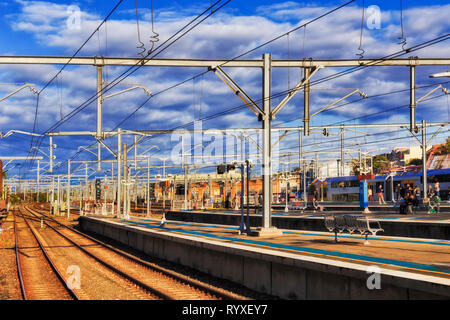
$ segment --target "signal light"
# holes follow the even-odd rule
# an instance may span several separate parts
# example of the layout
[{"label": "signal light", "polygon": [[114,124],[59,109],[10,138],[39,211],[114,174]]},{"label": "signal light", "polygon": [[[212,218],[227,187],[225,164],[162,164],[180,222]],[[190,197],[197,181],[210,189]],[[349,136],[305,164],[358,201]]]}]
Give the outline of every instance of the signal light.
[{"label": "signal light", "polygon": [[95,181],[96,191],[96,201],[102,200],[101,199],[101,180],[97,178]]}]

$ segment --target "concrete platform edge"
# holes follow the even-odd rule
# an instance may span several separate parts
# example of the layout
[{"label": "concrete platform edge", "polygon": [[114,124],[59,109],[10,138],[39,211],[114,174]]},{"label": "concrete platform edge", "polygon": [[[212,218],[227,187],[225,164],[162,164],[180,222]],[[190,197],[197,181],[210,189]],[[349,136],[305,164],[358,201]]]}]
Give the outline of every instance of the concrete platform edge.
[{"label": "concrete platform edge", "polygon": [[367,267],[354,263],[288,253],[262,248],[254,248],[237,244],[227,244],[217,241],[145,228],[91,217],[80,217],[80,227],[84,230],[96,233],[119,241],[149,255],[185,265],[206,273],[242,284],[251,289],[278,296],[285,299],[446,299],[450,299],[450,280],[400,271],[380,268],[381,290],[368,290],[365,283],[371,274],[367,272]]}]

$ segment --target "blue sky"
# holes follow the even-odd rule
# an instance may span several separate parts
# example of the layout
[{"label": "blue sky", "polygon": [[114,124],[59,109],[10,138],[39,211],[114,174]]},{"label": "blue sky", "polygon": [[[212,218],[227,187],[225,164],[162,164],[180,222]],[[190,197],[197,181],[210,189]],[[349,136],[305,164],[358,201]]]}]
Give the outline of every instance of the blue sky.
[{"label": "blue sky", "polygon": [[[307,2],[285,1],[231,1],[226,7],[199,26],[160,56],[170,58],[231,58],[291,29],[347,1],[321,1]],[[0,55],[32,55],[71,56],[117,2],[113,1],[18,1],[0,1]],[[120,127],[130,129],[170,129],[196,119],[238,106],[242,104],[212,72],[155,97]],[[301,59],[305,57],[347,59],[356,58],[360,37],[362,1],[356,1],[347,7],[265,47],[242,58],[258,58],[268,51],[275,58]],[[95,67],[69,67],[40,96],[37,132],[42,132],[95,93]],[[312,112],[357,88],[371,96],[408,88],[408,69],[377,67],[323,83],[311,95]],[[353,103],[323,113],[312,120],[312,124],[408,122],[408,91],[360,101],[357,96],[345,100]],[[111,17],[106,26],[86,46],[79,55],[137,56],[137,47],[135,1],[125,0]],[[420,43],[450,31],[450,3],[444,1],[403,1],[404,35],[408,46]],[[380,57],[400,50],[400,1],[365,1],[363,6],[377,5],[381,11],[381,25],[379,29],[370,29],[364,24],[362,45],[366,59]],[[154,0],[154,22],[161,42],[209,5],[211,1],[162,1]],[[36,96],[27,89],[0,103],[0,126],[3,133],[13,129],[31,131],[33,126]],[[140,83],[153,93],[203,72],[205,69],[171,68],[154,68],[150,71],[141,69],[124,82]],[[38,90],[59,70],[58,66],[0,66],[0,83],[33,83]],[[143,90],[135,90],[105,101],[104,129],[112,129],[148,98]],[[386,151],[397,145],[409,146],[417,143],[400,132],[382,135],[379,129],[370,131],[375,136],[359,139],[357,133],[348,133],[349,145],[357,142],[363,143],[368,152]],[[249,109],[241,109],[233,113],[203,123],[203,128],[260,127]],[[418,106],[417,119],[431,121],[449,121],[449,106],[448,95],[424,102]],[[256,100],[261,96],[261,76],[257,70],[227,69],[236,81]],[[274,122],[274,126],[301,126],[303,96],[300,92],[283,110]],[[95,130],[95,102],[57,130]],[[273,70],[272,93],[286,91],[301,79],[301,70]],[[58,138],[57,161],[64,162],[75,155],[79,145],[93,144],[92,138]],[[30,144],[29,136],[14,135],[1,141],[0,154],[27,155]],[[141,36],[146,42],[151,32],[149,2],[141,0],[138,4]],[[428,57],[448,57],[450,43],[444,42],[426,49],[415,52],[413,56]],[[429,79],[428,74],[449,70],[449,66],[428,68],[420,67],[417,74],[418,84],[431,84],[446,81],[441,79]],[[68,16],[67,7],[75,4],[82,10],[80,30],[68,30],[66,24]],[[142,144],[142,149],[153,144],[162,145],[160,155],[169,155],[175,143],[168,136],[151,138]],[[310,151],[335,148],[325,144],[327,138],[315,134],[305,140]],[[296,151],[297,135],[288,135],[279,146],[281,150]],[[104,75],[109,81],[126,69],[118,67],[107,67]],[[327,69],[319,71],[316,80],[343,69]],[[0,85],[0,98],[18,87]],[[92,155],[87,152],[77,155],[77,159],[93,159]],[[366,142],[395,138],[392,142],[379,144]],[[447,135],[445,130],[433,143],[443,141]],[[428,90],[418,89],[418,98]],[[109,139],[108,143],[115,149],[115,140]],[[282,98],[272,100],[272,105],[276,105]],[[437,92],[432,96],[438,96],[443,92]],[[47,142],[47,138],[42,145],[43,150]],[[388,110],[405,105],[394,111]]]}]

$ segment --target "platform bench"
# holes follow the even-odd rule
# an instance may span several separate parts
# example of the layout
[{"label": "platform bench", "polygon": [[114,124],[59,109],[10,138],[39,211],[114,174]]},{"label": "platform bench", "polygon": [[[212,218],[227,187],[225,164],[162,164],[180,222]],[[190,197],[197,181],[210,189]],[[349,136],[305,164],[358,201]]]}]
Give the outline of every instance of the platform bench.
[{"label": "platform bench", "polygon": [[338,242],[337,234],[340,233],[347,232],[351,234],[358,231],[361,235],[365,235],[365,240],[364,244],[369,244],[368,239],[368,235],[376,236],[377,233],[384,231],[381,226],[379,221],[369,221],[368,216],[360,215],[336,215],[335,214],[326,216],[324,220],[325,226],[329,231],[335,233],[335,242]]}]

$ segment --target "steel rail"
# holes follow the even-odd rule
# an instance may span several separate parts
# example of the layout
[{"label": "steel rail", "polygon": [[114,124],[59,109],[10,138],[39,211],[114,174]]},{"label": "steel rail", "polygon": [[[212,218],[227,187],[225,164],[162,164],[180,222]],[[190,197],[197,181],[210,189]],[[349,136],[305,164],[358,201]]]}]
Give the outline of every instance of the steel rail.
[{"label": "steel rail", "polygon": [[28,210],[41,214],[59,225],[64,227],[94,242],[104,247],[133,262],[157,272],[159,272],[169,277],[171,277],[185,284],[193,286],[201,290],[211,293],[224,299],[232,300],[239,299],[243,299],[243,297],[236,295],[226,293],[213,287],[208,286],[201,282],[187,277],[170,270],[154,265],[133,256],[99,240],[92,237],[62,223],[46,215],[28,207]]},{"label": "steel rail", "polygon": [[[146,291],[156,295],[161,298],[167,300],[176,300],[176,298],[146,284],[140,281],[113,266],[90,252],[71,239],[67,236],[61,233],[61,232],[44,220],[44,223],[59,235],[74,245],[74,246],[85,254],[109,269],[123,278],[138,286]],[[34,210],[27,207],[28,211],[37,217]],[[63,226],[65,225],[59,224]]]},{"label": "steel rail", "polygon": [[28,227],[31,231],[40,248],[44,255],[51,268],[54,272],[55,274],[71,297],[75,300],[80,300],[80,299],[73,289],[69,288],[64,278],[56,267],[56,266],[48,254],[47,250],[46,250],[27,220],[27,219],[23,213],[21,208],[19,208],[19,211]]},{"label": "steel rail", "polygon": [[16,210],[15,208],[11,211],[13,211],[14,221],[15,244],[16,265],[17,265],[18,278],[19,280],[21,293],[23,300],[28,300],[25,287],[24,285],[23,278],[19,256],[19,251],[18,246],[19,248],[18,239],[17,224],[16,220],[16,216],[15,212]]}]

